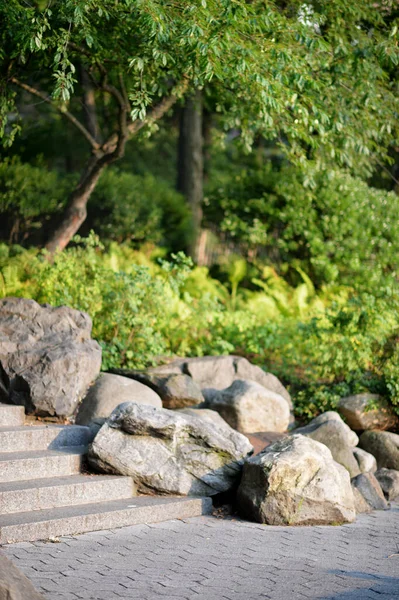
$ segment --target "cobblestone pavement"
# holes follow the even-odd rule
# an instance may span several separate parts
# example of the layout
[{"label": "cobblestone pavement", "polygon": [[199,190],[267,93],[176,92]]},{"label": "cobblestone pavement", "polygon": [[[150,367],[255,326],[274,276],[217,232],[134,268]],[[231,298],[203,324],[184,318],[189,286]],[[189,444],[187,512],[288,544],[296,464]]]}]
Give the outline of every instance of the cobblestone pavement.
[{"label": "cobblestone pavement", "polygon": [[390,511],[361,515],[355,524],[338,527],[269,527],[237,520],[206,517],[148,525],[140,525],[119,529],[61,538],[59,543],[41,542],[16,544],[4,547],[5,552],[25,573],[48,600],[111,600],[116,599],[163,600],[284,600],[299,599],[340,600],[399,599],[399,506],[395,505]]}]

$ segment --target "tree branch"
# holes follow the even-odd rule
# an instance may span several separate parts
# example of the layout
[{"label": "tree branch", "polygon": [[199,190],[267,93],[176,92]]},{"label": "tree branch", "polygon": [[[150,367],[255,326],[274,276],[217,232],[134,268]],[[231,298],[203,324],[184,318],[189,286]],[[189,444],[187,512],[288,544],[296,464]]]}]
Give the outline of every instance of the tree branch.
[{"label": "tree branch", "polygon": [[51,105],[61,114],[71,122],[83,135],[89,143],[91,147],[94,151],[100,150],[101,146],[79,120],[70,113],[65,107],[56,105],[49,96],[47,96],[39,90],[27,84],[20,81],[15,77],[11,77],[11,82],[33,95],[40,98],[45,102]]},{"label": "tree branch", "polygon": [[[162,118],[167,111],[173,106],[178,99],[178,94],[172,94],[168,97],[164,98],[149,112],[144,120],[137,120],[127,125],[127,130],[128,138],[133,136],[145,126]],[[118,135],[114,132],[104,144],[102,148],[105,152],[111,152],[115,150],[118,140]],[[182,92],[183,94],[188,87],[189,81],[186,77],[181,84]]]},{"label": "tree branch", "polygon": [[112,160],[114,160],[123,156],[126,142],[129,136],[127,125],[127,114],[128,106],[125,101],[124,95],[117,88],[110,84],[109,85],[106,80],[101,84],[101,89],[113,96],[119,105],[118,118],[118,126],[119,126],[115,148],[108,149],[107,153],[110,152],[114,155]]},{"label": "tree branch", "polygon": [[119,72],[118,76],[121,89],[124,99],[125,103],[129,110],[131,109],[129,100],[125,84],[123,76],[121,72]]}]

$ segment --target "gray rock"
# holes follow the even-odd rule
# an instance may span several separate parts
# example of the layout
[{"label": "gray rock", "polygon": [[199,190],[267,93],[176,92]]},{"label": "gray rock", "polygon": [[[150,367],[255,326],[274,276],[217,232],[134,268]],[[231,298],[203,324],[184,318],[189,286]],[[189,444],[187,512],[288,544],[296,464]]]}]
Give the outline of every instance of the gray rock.
[{"label": "gray rock", "polygon": [[74,413],[79,401],[85,394],[89,386],[99,373],[101,365],[101,349],[98,343],[90,338],[92,326],[90,317],[86,314],[66,307],[52,307],[48,305],[39,305],[35,301],[21,298],[7,298],[0,301],[0,355],[2,386],[7,390],[8,402],[25,406],[27,412],[43,416],[70,416]]},{"label": "gray rock", "polygon": [[352,478],[360,473],[359,465],[353,453],[353,448],[358,442],[358,437],[342,420],[339,414],[333,411],[329,411],[320,415],[314,419],[306,426],[295,430],[295,433],[301,434],[326,445],[330,450],[333,456],[334,460],[344,466],[349,472]]},{"label": "gray rock", "polygon": [[218,412],[229,425],[242,433],[250,433],[263,431],[276,432],[282,432],[287,430],[289,424],[290,414],[288,403],[282,396],[265,388],[261,385],[252,381],[236,380],[227,388],[214,394],[206,402],[206,406]]},{"label": "gray rock", "polygon": [[160,396],[164,408],[176,409],[198,405],[204,403],[204,398],[200,388],[196,382],[189,376],[181,373],[169,373],[157,374],[152,372],[116,370],[121,374],[140,382],[154,390]]},{"label": "gray rock", "polygon": [[301,428],[296,428],[295,433],[301,433],[302,435],[306,435],[318,429],[324,424],[333,422],[337,423],[342,433],[342,437],[346,445],[353,447],[357,446],[359,439],[357,435],[344,422],[338,413],[334,411],[328,411],[316,417],[305,426]]},{"label": "gray rock", "polygon": [[394,500],[399,497],[399,471],[391,469],[381,468],[375,474],[385,495],[388,500]]},{"label": "gray rock", "polygon": [[153,390],[139,382],[122,376],[106,373],[101,373],[80,405],[76,418],[76,423],[82,425],[86,425],[95,419],[102,418],[108,418],[116,407],[124,402],[134,402],[158,407],[162,407],[162,402],[160,398]]},{"label": "gray rock", "polygon": [[146,493],[189,495],[197,496],[212,495],[229,490],[237,484],[240,476],[243,460],[252,450],[252,446],[246,438],[230,428],[220,428],[202,419],[173,411],[132,403],[126,403],[119,406],[99,431],[89,450],[89,463],[100,471],[128,475],[132,477],[140,491]]},{"label": "gray rock", "polygon": [[194,417],[203,419],[208,422],[218,427],[226,427],[230,430],[230,426],[227,423],[221,416],[218,412],[210,409],[202,408],[185,408],[181,409],[177,409],[179,414],[185,414]]},{"label": "gray rock", "polygon": [[368,513],[372,511],[372,510],[371,506],[367,503],[365,499],[361,493],[356,487],[352,486],[353,495],[354,497],[355,509],[357,514]]},{"label": "gray rock", "polygon": [[361,473],[365,473],[369,472],[374,473],[377,471],[377,463],[375,457],[371,454],[360,448],[353,448],[353,454],[358,464]]},{"label": "gray rock", "polygon": [[210,388],[220,390],[229,387],[235,378],[235,365],[234,363],[235,357],[231,356],[207,356],[203,357],[186,359],[184,366],[185,371],[197,382],[201,389],[205,389]]},{"label": "gray rock", "polygon": [[293,406],[291,398],[287,390],[276,376],[271,373],[265,371],[258,366],[252,364],[246,359],[242,357],[235,357],[234,363],[235,367],[235,375],[234,379],[251,380],[261,385],[267,389],[276,393],[284,397],[288,403],[291,410]]},{"label": "gray rock", "polygon": [[375,476],[371,473],[363,473],[352,479],[352,487],[358,490],[363,497],[365,501],[370,507],[371,509],[380,510],[386,510],[388,506],[384,496],[383,492],[379,483]]},{"label": "gray rock", "polygon": [[107,420],[107,418],[103,417],[99,418],[96,418],[91,421],[88,423],[89,433],[89,443],[91,443],[94,439],[98,432]]},{"label": "gray rock", "polygon": [[366,431],[361,435],[359,444],[361,448],[374,455],[379,469],[384,468],[391,469],[399,471],[399,435],[389,432],[372,430],[374,431]]},{"label": "gray rock", "polygon": [[204,400],[201,390],[197,383],[194,382],[192,378],[187,375],[181,374],[167,376],[164,381],[160,380],[160,383],[158,392],[162,399],[163,407],[173,409],[202,404]]},{"label": "gray rock", "polygon": [[184,373],[191,376],[203,391],[204,395],[209,395],[215,390],[222,390],[229,387],[236,379],[245,380],[251,380],[274,392],[279,394],[285,398],[288,403],[291,411],[293,407],[290,395],[286,388],[282,384],[273,374],[266,372],[258,366],[251,364],[246,358],[230,355],[223,356],[209,356],[194,358],[182,358],[176,359],[168,364],[148,369],[147,372],[156,375],[160,376],[173,373]]},{"label": "gray rock", "polygon": [[346,397],[341,399],[339,404],[338,411],[345,419],[349,427],[355,431],[374,430],[384,430],[398,427],[399,423],[399,417],[393,412],[392,407],[387,400],[376,394],[364,393]]},{"label": "gray rock", "polygon": [[0,555],[0,600],[44,600],[44,598],[34,587],[28,578],[4,555]]},{"label": "gray rock", "polygon": [[237,499],[240,514],[246,518],[271,525],[293,525],[338,524],[354,521],[356,516],[353,494],[348,471],[335,462],[329,449],[324,445],[301,435],[293,435],[275,443],[256,456],[246,460],[244,465],[242,479],[238,490]]}]

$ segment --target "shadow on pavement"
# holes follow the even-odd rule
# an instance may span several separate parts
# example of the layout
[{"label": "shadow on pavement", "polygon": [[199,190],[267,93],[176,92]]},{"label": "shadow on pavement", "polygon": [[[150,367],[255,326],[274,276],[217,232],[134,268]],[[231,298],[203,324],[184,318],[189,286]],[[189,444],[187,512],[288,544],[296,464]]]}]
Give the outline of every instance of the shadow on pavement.
[{"label": "shadow on pavement", "polygon": [[[328,573],[339,575],[345,581],[353,580],[353,584],[356,585],[355,580],[367,581],[367,584],[356,589],[349,589],[333,595],[323,596],[318,597],[318,600],[366,600],[369,598],[380,596],[387,599],[399,599],[399,577],[393,577],[381,575],[374,575],[360,571],[329,570]],[[397,560],[399,574],[399,555],[386,560]]]}]

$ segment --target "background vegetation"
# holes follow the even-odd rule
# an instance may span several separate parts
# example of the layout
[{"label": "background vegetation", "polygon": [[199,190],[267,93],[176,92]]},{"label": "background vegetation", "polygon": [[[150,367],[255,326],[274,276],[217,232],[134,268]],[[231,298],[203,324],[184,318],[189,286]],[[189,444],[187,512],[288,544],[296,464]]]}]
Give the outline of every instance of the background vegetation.
[{"label": "background vegetation", "polygon": [[[212,0],[192,3],[178,0],[167,13],[163,2],[77,0],[60,3],[11,1],[0,8],[0,128],[3,143],[0,153],[0,296],[22,296],[57,305],[66,304],[92,315],[94,335],[103,346],[103,367],[143,368],[174,355],[241,354],[279,376],[293,394],[297,415],[305,419],[335,406],[341,396],[367,390],[387,396],[399,414],[399,201],[397,8],[389,2],[377,3],[365,0],[352,6],[345,1],[310,3],[229,2]],[[45,244],[63,227],[79,199],[80,232],[64,250],[49,257]],[[134,144],[124,130],[123,121],[134,135]],[[93,180],[92,163],[100,172]],[[82,180],[91,188],[82,192]]]}]

